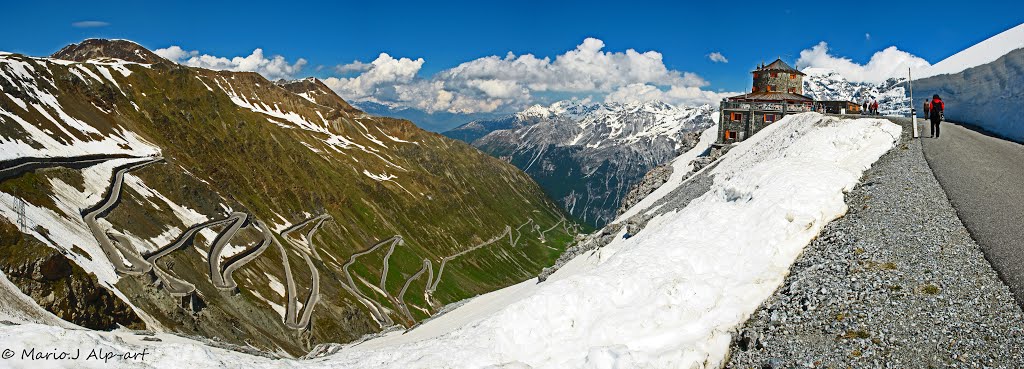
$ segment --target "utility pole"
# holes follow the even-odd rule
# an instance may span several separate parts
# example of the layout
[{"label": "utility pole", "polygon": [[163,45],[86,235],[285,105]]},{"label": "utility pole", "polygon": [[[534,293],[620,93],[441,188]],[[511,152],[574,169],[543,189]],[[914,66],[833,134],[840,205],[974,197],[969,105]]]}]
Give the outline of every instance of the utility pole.
[{"label": "utility pole", "polygon": [[909,102],[911,114],[911,119],[913,127],[913,138],[918,138],[919,136],[918,127],[916,117],[915,100],[914,102],[913,94],[912,79],[911,68],[908,68],[908,83],[910,95],[910,100]]},{"label": "utility pole", "polygon": [[19,197],[15,197],[15,209],[17,213],[19,230],[23,233],[27,233],[28,229],[27,224],[27,219],[25,213],[25,203],[23,199]]}]

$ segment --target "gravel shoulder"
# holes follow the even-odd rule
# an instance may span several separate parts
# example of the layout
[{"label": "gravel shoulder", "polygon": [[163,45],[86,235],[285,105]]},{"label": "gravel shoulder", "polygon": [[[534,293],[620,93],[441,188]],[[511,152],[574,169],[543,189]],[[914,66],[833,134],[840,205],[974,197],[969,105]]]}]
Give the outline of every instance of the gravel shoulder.
[{"label": "gravel shoulder", "polygon": [[925,160],[920,140],[910,140],[908,120],[895,120],[905,126],[903,143],[882,157],[862,178],[862,184],[847,195],[848,214],[829,224],[796,261],[781,287],[734,334],[728,368],[854,367],[888,368],[964,367],[1013,368],[1024,362],[1024,313],[969,234]]}]

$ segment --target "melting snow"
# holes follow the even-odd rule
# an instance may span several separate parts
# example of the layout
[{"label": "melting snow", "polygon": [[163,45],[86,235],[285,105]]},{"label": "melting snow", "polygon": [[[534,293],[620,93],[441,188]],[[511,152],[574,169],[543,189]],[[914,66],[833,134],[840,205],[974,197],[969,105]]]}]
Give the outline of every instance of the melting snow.
[{"label": "melting snow", "polygon": [[[544,283],[529,281],[478,297],[404,335],[399,332],[347,348],[334,355],[312,361],[292,361],[286,365],[374,368],[385,367],[431,368],[436,367],[697,367],[721,365],[730,341],[730,331],[739,324],[780,284],[794,259],[827,222],[845,213],[844,193],[856,184],[863,171],[895,144],[901,128],[881,119],[838,120],[811,113],[786,117],[731,150],[714,170],[711,189],[686,207],[652,219],[645,228],[629,239],[618,237],[606,247],[576,257]],[[282,362],[220,350],[195,343],[162,342],[146,364],[156,367],[223,366],[261,368],[280,367]],[[143,343],[124,339],[116,333],[75,331],[39,325],[0,327],[8,341],[62,347],[94,346],[100,344],[113,351],[139,350]]]},{"label": "melting snow", "polygon": [[397,176],[392,175],[385,172],[383,172],[380,174],[376,174],[372,173],[365,169],[362,173],[368,177],[377,181],[388,181],[397,178]]}]

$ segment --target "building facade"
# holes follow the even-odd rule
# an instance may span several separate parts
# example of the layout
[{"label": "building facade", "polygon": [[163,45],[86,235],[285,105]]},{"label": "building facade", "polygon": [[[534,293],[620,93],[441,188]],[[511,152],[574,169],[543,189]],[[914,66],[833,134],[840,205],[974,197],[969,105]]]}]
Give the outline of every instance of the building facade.
[{"label": "building facade", "polygon": [[742,141],[785,116],[791,114],[812,111],[814,106],[811,98],[803,95],[803,78],[805,74],[791,67],[780,59],[766,65],[760,65],[753,72],[753,85],[750,93],[729,98],[721,101],[717,144],[726,145]]},{"label": "building facade", "polygon": [[825,114],[860,114],[862,110],[862,106],[861,105],[851,101],[835,100],[837,101],[816,101],[815,106],[819,107],[815,110]]}]

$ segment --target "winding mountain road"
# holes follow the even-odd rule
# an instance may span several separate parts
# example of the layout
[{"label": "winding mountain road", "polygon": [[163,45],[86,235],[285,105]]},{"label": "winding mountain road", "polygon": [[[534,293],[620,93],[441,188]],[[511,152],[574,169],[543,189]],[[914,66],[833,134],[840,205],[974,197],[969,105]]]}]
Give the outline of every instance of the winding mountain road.
[{"label": "winding mountain road", "polygon": [[[310,289],[300,309],[294,278],[286,249],[265,224],[242,212],[234,212],[222,219],[212,220],[190,226],[171,243],[145,256],[141,255],[125,235],[102,224],[99,220],[118,204],[124,184],[124,173],[164,160],[162,157],[141,157],[119,154],[102,154],[65,158],[21,158],[0,162],[0,182],[34,170],[54,167],[83,168],[110,160],[131,158],[139,160],[115,169],[108,190],[101,201],[82,211],[82,217],[104,253],[119,274],[141,275],[152,271],[168,293],[176,298],[195,294],[195,285],[179,278],[157,264],[161,258],[192,245],[197,234],[204,229],[227,224],[212,242],[207,258],[211,283],[220,290],[237,290],[238,286],[233,277],[233,273],[259,256],[273,244],[281,252],[287,286],[284,324],[291,329],[308,329],[314,309],[319,300],[319,271],[311,256],[321,260],[312,238],[331,216],[324,214],[309,218],[288,228],[281,233],[282,238],[297,249],[311,272]],[[343,266],[347,281],[341,285],[364,304],[382,327],[394,324],[386,309],[375,300],[368,297],[355,284],[350,268],[360,256],[370,253],[385,245],[391,245],[384,258],[379,286],[386,296],[410,322],[415,321],[403,299],[412,283],[426,273],[427,277],[424,290],[424,299],[433,307],[432,294],[436,289],[448,261],[494,243],[507,236],[511,246],[516,247],[523,233],[519,230],[533,223],[532,228],[543,241],[548,232],[565,222],[565,218],[542,232],[531,218],[514,230],[507,225],[502,233],[482,243],[443,258],[436,277],[430,259],[424,259],[422,267],[405,281],[397,297],[390,294],[386,288],[391,256],[397,247],[405,242],[399,234],[386,239],[361,252],[353,254]],[[221,254],[240,229],[254,226],[263,236],[254,246],[222,260]],[[303,245],[290,234],[313,223],[305,235],[307,243]]]},{"label": "winding mountain road", "polygon": [[229,284],[224,281],[224,276],[222,272],[222,265],[221,254],[224,248],[242,227],[245,226],[248,220],[248,214],[239,212],[234,212],[228,217],[233,219],[230,224],[215,238],[208,252],[208,257],[209,275],[214,286],[219,289],[228,289],[232,288]]},{"label": "winding mountain road", "polygon": [[138,252],[127,243],[123,236],[116,236],[117,241],[112,240],[112,237],[108,236],[108,229],[96,220],[105,214],[119,202],[123,185],[123,177],[126,172],[163,160],[162,156],[154,158],[147,159],[124,166],[116,170],[105,198],[91,208],[84,211],[83,219],[98,242],[105,255],[114,267],[115,271],[123,274],[138,275],[149,272],[152,268],[150,264],[144,260]]},{"label": "winding mountain road", "polygon": [[[1024,306],[1024,145],[986,135],[957,124],[942,122],[942,136],[937,139],[922,137],[925,156],[935,175],[971,235],[983,250],[987,258],[1013,293],[1019,305]],[[942,194],[923,194],[927,196],[942,196]]]},{"label": "winding mountain road", "polygon": [[377,243],[366,250],[352,254],[342,268],[348,283],[347,289],[362,303],[367,306],[371,313],[380,325],[385,326],[389,326],[394,324],[393,320],[389,317],[384,308],[376,301],[363,294],[356,284],[349,269],[355,262],[358,257],[372,252],[384,245],[389,243],[393,245],[399,242],[403,242],[403,237],[399,235],[395,235]]},{"label": "winding mountain road", "polygon": [[233,272],[252,261],[263,253],[270,245],[274,234],[261,222],[257,220],[253,220],[253,224],[257,229],[261,231],[262,239],[256,245],[226,259],[224,263],[221,271],[224,284],[223,288],[233,290],[237,289],[237,284],[233,278]]},{"label": "winding mountain road", "polygon": [[163,270],[157,263],[159,259],[172,253],[190,246],[194,241],[195,236],[203,229],[227,223],[234,220],[231,216],[222,219],[214,220],[194,225],[185,230],[175,241],[157,250],[146,257],[147,262],[153,266],[153,271],[162,282],[165,288],[172,296],[179,297],[185,296],[192,293],[196,290],[194,285],[178,278],[168,271]]},{"label": "winding mountain road", "polygon": [[53,157],[49,158],[27,157],[23,157],[0,162],[0,181],[17,177],[25,173],[39,169],[58,167],[64,167],[76,169],[80,169],[110,160],[131,158],[140,159],[144,159],[147,157],[141,157],[124,154],[95,154],[93,155],[87,155],[71,157]]},{"label": "winding mountain road", "polygon": [[313,245],[313,237],[315,233],[326,220],[331,219],[326,213],[307,219],[288,228],[281,233],[282,238],[291,245],[301,250],[304,249],[291,237],[292,233],[315,221],[314,225],[306,235],[307,245],[306,252],[298,253],[306,263],[311,273],[310,290],[301,308],[301,315],[297,310],[297,292],[286,250],[275,238],[273,242],[280,249],[286,273],[288,296],[287,295],[288,304],[286,311],[285,325],[292,329],[308,329],[311,317],[319,298],[320,280],[319,271],[310,256],[316,251]]}]

